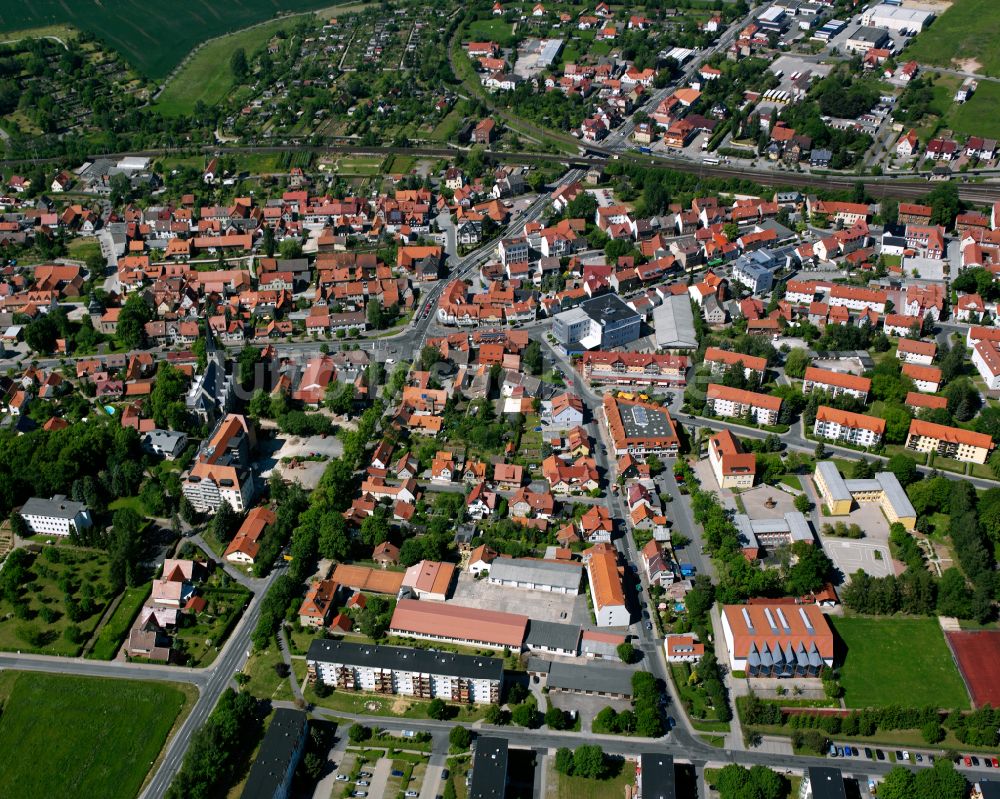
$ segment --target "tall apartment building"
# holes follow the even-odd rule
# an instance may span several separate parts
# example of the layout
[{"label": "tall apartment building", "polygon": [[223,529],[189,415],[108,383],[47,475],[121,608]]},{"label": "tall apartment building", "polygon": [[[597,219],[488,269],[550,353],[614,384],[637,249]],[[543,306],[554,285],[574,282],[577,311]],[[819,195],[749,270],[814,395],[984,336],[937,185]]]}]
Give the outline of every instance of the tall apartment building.
[{"label": "tall apartment building", "polygon": [[773,425],[777,423],[782,401],[780,397],[773,396],[750,391],[732,388],[718,384],[709,384],[707,394],[706,410],[713,415],[726,418],[743,417],[749,412],[758,424]]},{"label": "tall apartment building", "polygon": [[482,704],[499,702],[503,683],[503,663],[501,659],[445,652],[324,639],[314,639],[307,653],[308,677],[338,689],[420,697],[426,699],[439,698],[455,702]]},{"label": "tall apartment building", "polygon": [[990,435],[914,419],[911,423],[905,447],[918,452],[934,452],[941,456],[961,461],[981,464],[985,463],[994,445]]},{"label": "tall apartment building", "polygon": [[871,379],[846,373],[812,367],[808,367],[805,372],[803,386],[803,393],[808,394],[814,389],[826,392],[832,396],[850,395],[866,403],[871,386]]},{"label": "tall apartment building", "polygon": [[819,406],[814,426],[814,435],[832,441],[838,441],[864,447],[877,446],[882,440],[886,425],[884,419],[838,409],[827,406]]},{"label": "tall apartment building", "polygon": [[250,453],[255,443],[252,425],[243,415],[229,414],[219,423],[208,442],[198,454],[196,462],[182,478],[182,492],[198,512],[215,513],[223,502],[227,502],[236,512],[241,513],[251,504],[254,494],[253,476],[250,467]]}]

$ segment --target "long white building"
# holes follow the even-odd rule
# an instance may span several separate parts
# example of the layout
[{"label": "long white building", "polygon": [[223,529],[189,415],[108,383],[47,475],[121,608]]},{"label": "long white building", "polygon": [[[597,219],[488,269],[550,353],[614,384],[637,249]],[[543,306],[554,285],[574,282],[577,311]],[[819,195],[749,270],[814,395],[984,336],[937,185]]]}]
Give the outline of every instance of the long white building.
[{"label": "long white building", "polygon": [[51,499],[31,498],[21,507],[20,514],[32,534],[46,534],[68,536],[75,530],[82,530],[91,526],[92,522],[89,511],[84,504],[67,499],[64,495],[56,495]]},{"label": "long white building", "polygon": [[455,702],[483,704],[499,702],[503,681],[503,663],[501,659],[435,651],[322,639],[312,641],[307,655],[308,677],[341,690],[412,696],[428,699],[437,698]]}]

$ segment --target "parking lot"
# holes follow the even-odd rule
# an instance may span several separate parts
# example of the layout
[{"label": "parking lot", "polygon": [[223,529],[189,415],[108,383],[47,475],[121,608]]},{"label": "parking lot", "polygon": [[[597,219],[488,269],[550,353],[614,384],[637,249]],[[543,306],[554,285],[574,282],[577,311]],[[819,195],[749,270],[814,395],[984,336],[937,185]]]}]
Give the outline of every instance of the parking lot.
[{"label": "parking lot", "polygon": [[491,585],[486,578],[477,580],[463,570],[459,575],[452,599],[455,604],[474,607],[486,610],[496,610],[501,609],[505,612],[525,615],[537,620],[578,624],[592,626],[586,600],[584,594],[568,595]]},{"label": "parking lot", "polygon": [[[275,437],[265,439],[258,444],[259,454],[257,461],[262,479],[269,478],[273,470],[277,469],[286,479],[298,481],[305,489],[310,490],[315,488],[326,467],[326,462],[330,459],[338,457],[343,453],[343,444],[339,437],[333,435],[302,437],[284,435],[279,433]],[[323,460],[300,460],[294,464],[282,460],[294,458],[301,459],[317,456]]]}]

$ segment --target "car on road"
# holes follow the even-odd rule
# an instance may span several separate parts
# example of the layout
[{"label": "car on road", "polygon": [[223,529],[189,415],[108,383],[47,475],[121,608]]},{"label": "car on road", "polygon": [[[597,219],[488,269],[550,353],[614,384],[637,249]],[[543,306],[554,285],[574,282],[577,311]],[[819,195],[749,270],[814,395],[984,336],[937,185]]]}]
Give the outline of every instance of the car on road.
[{"label": "car on road", "polygon": [[652,623],[650,622],[646,622],[646,627],[647,631],[652,631],[653,627]]}]

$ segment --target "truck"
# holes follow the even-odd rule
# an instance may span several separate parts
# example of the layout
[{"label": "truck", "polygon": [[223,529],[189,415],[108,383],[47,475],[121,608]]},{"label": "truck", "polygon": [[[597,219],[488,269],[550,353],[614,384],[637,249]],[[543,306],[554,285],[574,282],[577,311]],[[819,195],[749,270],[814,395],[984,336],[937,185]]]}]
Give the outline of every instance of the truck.
[{"label": "truck", "polygon": [[689,577],[694,575],[696,570],[694,565],[689,563],[680,563],[679,566],[681,573],[682,577]]},{"label": "truck", "polygon": [[651,148],[646,146],[640,146],[638,149],[641,154],[647,154],[645,155],[651,154]]}]

